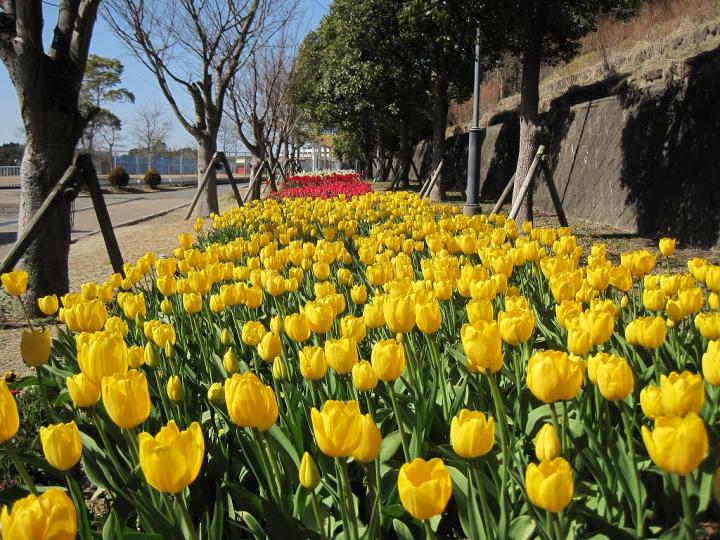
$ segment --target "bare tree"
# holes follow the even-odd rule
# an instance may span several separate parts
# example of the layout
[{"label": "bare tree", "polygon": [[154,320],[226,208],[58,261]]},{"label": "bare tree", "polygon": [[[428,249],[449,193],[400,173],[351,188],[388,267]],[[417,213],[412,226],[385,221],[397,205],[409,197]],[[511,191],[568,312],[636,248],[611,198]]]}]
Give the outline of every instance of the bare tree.
[{"label": "bare tree", "polygon": [[[296,47],[290,40],[292,16],[281,21],[276,39],[258,46],[252,52],[245,66],[236,76],[230,88],[230,98],[232,106],[232,119],[239,138],[251,153],[253,169],[259,166],[266,160],[273,170],[284,148],[287,156],[290,137],[297,126],[298,114],[288,100],[289,79],[293,64]],[[260,197],[260,184],[257,183],[251,195],[254,199]],[[270,180],[275,188],[272,176]]]},{"label": "bare tree", "polygon": [[110,123],[108,124],[99,126],[97,133],[104,142],[109,153],[110,154],[111,168],[115,166],[115,155],[114,150],[117,145],[122,142],[121,128],[121,124]]},{"label": "bare tree", "polygon": [[[92,109],[84,114],[78,108],[79,93],[87,61],[90,42],[100,0],[59,0],[53,39],[46,53],[43,42],[44,3],[39,0],[0,0],[0,56],[16,90],[26,141],[21,172],[21,195],[18,234],[22,232],[71,162],[75,148],[88,121],[97,111]],[[69,289],[68,258],[70,239],[69,201],[64,201],[54,213],[46,218],[46,226],[26,252],[22,265],[29,275],[29,292],[24,298],[28,306],[37,312],[35,298],[52,293],[64,294]]]},{"label": "bare tree", "polygon": [[146,150],[147,154],[147,168],[150,169],[152,165],[152,161],[159,148],[164,146],[168,135],[173,125],[163,112],[157,106],[138,108],[133,129],[133,137],[136,144]]},{"label": "bare tree", "polygon": [[[222,119],[224,102],[229,84],[242,63],[243,55],[252,44],[262,28],[268,11],[278,0],[106,0],[104,16],[110,26],[131,51],[155,76],[162,92],[181,125],[195,139],[198,150],[198,176],[203,175],[217,148],[217,138]],[[197,214],[202,215],[218,211],[216,180],[214,170],[210,174],[206,190],[197,207]],[[178,91],[189,94],[192,104],[192,114],[187,114],[178,102]]]}]

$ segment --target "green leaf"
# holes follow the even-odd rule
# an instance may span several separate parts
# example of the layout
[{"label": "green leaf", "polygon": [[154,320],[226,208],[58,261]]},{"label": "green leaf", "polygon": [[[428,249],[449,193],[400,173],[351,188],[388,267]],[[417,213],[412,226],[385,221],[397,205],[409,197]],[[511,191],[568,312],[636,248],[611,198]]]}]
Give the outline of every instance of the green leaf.
[{"label": "green leaf", "polygon": [[514,540],[528,540],[534,536],[536,528],[535,521],[529,516],[519,516],[511,521],[508,533],[510,538]]}]

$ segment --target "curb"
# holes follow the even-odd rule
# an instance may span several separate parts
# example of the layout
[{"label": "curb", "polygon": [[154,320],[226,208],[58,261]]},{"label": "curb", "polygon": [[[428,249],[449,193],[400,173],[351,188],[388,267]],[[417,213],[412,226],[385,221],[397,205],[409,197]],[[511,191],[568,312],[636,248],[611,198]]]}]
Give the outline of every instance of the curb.
[{"label": "curb", "polygon": [[[114,229],[130,226],[160,217],[190,205],[190,203],[188,202],[159,212],[113,225]],[[100,229],[87,233],[77,237],[71,241],[71,245],[79,241],[86,238],[100,234],[101,230]]]}]

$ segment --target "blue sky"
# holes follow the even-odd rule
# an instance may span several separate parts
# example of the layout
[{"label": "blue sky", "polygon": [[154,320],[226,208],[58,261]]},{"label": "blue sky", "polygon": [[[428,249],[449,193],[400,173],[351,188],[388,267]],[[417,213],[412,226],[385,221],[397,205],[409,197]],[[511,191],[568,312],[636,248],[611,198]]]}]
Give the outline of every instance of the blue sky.
[{"label": "blue sky", "polygon": [[[132,146],[130,133],[136,108],[155,104],[168,113],[168,117],[173,123],[173,128],[167,144],[172,147],[187,146],[194,146],[192,139],[177,123],[158,88],[153,75],[129,53],[122,43],[115,37],[103,19],[99,16],[95,29],[91,46],[91,53],[102,56],[120,59],[126,68],[123,78],[124,86],[136,95],[136,104],[111,104],[108,108],[120,117],[124,125],[123,146]],[[0,139],[0,143],[23,140],[22,125],[16,95],[4,66],[0,66]],[[331,0],[298,0],[301,24],[308,30],[315,28],[327,10]],[[45,31],[47,48],[55,21],[55,13],[46,4],[45,11],[46,26]]]}]

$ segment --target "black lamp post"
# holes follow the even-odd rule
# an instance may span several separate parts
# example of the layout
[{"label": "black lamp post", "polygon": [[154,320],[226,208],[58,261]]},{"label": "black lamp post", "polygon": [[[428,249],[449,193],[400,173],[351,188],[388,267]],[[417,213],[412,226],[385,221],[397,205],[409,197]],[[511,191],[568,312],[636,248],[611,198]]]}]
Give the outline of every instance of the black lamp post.
[{"label": "black lamp post", "polygon": [[475,215],[481,212],[479,201],[479,178],[480,168],[479,164],[480,156],[479,133],[480,129],[479,124],[480,92],[480,58],[481,50],[480,25],[477,29],[475,58],[474,77],[473,114],[472,125],[469,131],[468,165],[467,172],[466,203],[463,208],[464,215]]}]

